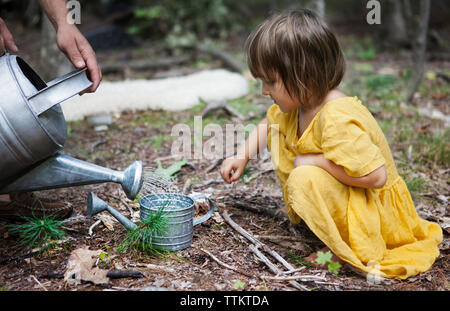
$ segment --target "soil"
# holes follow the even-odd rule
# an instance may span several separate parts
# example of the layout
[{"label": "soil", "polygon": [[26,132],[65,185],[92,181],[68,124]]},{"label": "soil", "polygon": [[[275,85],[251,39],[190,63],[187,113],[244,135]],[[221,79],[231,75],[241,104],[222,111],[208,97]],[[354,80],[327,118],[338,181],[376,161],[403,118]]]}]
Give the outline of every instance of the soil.
[{"label": "soil", "polygon": [[[102,224],[95,227],[91,236],[88,229],[97,221],[98,216],[88,219],[86,215],[86,200],[88,192],[93,192],[125,215],[130,218],[129,206],[135,213],[139,208],[139,204],[126,198],[119,184],[107,183],[37,192],[37,195],[62,200],[73,205],[74,211],[66,224],[69,242],[42,254],[30,253],[30,248],[17,248],[17,238],[8,235],[5,221],[0,222],[0,283],[7,291],[28,290],[134,290],[147,288],[173,290],[234,290],[236,285],[245,290],[297,290],[286,281],[261,280],[261,276],[273,275],[267,267],[254,256],[249,247],[249,242],[232,228],[218,215],[195,227],[192,247],[180,251],[159,256],[145,255],[137,251],[118,253],[115,249],[125,237],[126,230],[119,222],[114,222],[112,231]],[[323,268],[303,264],[300,259],[325,246],[303,225],[292,226],[285,218],[266,215],[284,205],[274,171],[248,183],[239,182],[231,185],[222,182],[217,167],[209,172],[205,172],[214,161],[204,160],[190,160],[188,165],[184,166],[178,175],[176,184],[179,189],[183,189],[187,180],[191,179],[191,191],[209,194],[215,205],[218,214],[222,215],[226,209],[233,220],[254,236],[281,236],[285,238],[276,241],[260,238],[262,242],[277,252],[296,268],[305,267],[302,273],[324,277],[322,281],[300,282],[305,288],[320,290],[448,290],[449,261],[447,232],[443,245],[447,245],[429,271],[404,281],[391,280],[389,284],[372,284],[345,264],[336,276]],[[145,166],[153,166],[156,160],[160,158],[164,168],[177,160],[170,156],[170,143],[163,144],[158,151],[151,144],[143,145],[141,141],[168,131],[173,121],[169,121],[165,129],[150,128],[148,122],[138,122],[156,114],[162,118],[165,112],[142,112],[124,114],[106,131],[95,131],[92,125],[84,121],[71,125],[71,133],[63,153],[103,166],[119,170],[123,170],[135,160],[142,160]],[[143,274],[142,278],[111,279],[107,285],[95,285],[87,281],[71,288],[64,282],[63,276],[67,268],[68,259],[72,251],[87,246],[92,250],[103,250],[107,258],[98,265],[104,270],[138,270]],[[201,249],[207,250],[224,263],[251,274],[253,277],[222,267]],[[144,266],[150,264],[173,269],[173,273]],[[254,159],[248,165],[255,167],[263,163],[261,159]],[[203,214],[206,210],[200,207],[196,214]],[[187,112],[173,113],[178,116]]]},{"label": "soil", "polygon": [[[292,226],[286,218],[273,216],[284,205],[275,171],[270,171],[247,183],[240,181],[230,186],[223,182],[219,173],[219,166],[209,170],[214,161],[205,159],[190,159],[177,176],[176,185],[181,190],[190,182],[189,192],[201,192],[209,195],[214,202],[217,213],[209,220],[195,227],[192,246],[180,251],[159,256],[147,255],[137,251],[118,253],[116,248],[124,238],[127,231],[120,223],[114,221],[113,230],[101,223],[89,232],[90,227],[98,220],[98,215],[89,220],[86,214],[86,200],[89,192],[93,192],[128,217],[139,211],[139,204],[126,198],[119,184],[109,183],[41,191],[37,195],[70,203],[73,207],[73,215],[64,223],[67,230],[67,242],[43,253],[34,252],[28,247],[17,247],[17,238],[8,234],[7,226],[12,223],[0,219],[0,286],[7,291],[77,290],[82,291],[125,290],[212,290],[285,291],[298,290],[287,281],[279,280],[264,280],[260,277],[274,275],[263,262],[257,259],[249,247],[250,243],[224,221],[222,215],[226,210],[235,222],[278,253],[296,268],[304,267],[302,273],[321,277],[322,281],[297,281],[309,290],[325,291],[352,290],[401,291],[421,290],[434,291],[449,290],[448,280],[450,274],[449,233],[444,229],[444,241],[441,245],[441,253],[429,271],[405,280],[390,280],[386,282],[372,282],[345,264],[336,275],[320,267],[305,264],[302,259],[314,251],[322,249],[324,245],[303,225]],[[165,168],[179,159],[171,155],[169,138],[157,147],[149,141],[160,134],[170,138],[170,130],[174,124],[187,120],[192,120],[191,112],[142,111],[121,113],[106,131],[97,131],[86,121],[70,122],[70,134],[63,153],[98,165],[122,171],[135,160],[141,160],[145,167],[155,166],[158,158]],[[86,245],[92,250],[101,250],[107,255],[96,265],[103,270],[138,270],[144,275],[140,278],[110,279],[107,284],[99,285],[87,281],[75,286],[69,286],[63,279],[71,252]],[[251,160],[248,166],[259,167],[267,162],[267,158]],[[430,217],[432,207],[426,205],[418,213],[424,218]],[[222,266],[203,250],[212,254],[222,262],[237,269],[232,270]],[[203,214],[206,209],[199,207],[196,214]],[[33,58],[33,51],[23,52]],[[111,57],[100,53],[99,59]],[[277,264],[279,269],[286,270],[282,265]],[[221,65],[213,62],[212,67]],[[438,63],[431,66],[438,68]],[[116,79],[112,76],[105,79]]]}]

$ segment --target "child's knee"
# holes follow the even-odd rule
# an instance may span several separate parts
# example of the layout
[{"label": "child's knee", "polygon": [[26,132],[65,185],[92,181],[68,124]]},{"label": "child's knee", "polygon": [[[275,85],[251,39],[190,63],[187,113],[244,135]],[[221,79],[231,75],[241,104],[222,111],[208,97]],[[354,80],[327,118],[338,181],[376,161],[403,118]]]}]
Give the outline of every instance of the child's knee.
[{"label": "child's knee", "polygon": [[289,176],[287,180],[287,184],[294,184],[298,185],[300,183],[307,183],[312,181],[317,180],[317,176],[327,172],[318,167],[309,165],[305,165],[303,166],[299,166],[293,169],[289,175]]},{"label": "child's knee", "polygon": [[[315,166],[305,165],[294,168],[289,175],[286,183],[287,191],[290,192],[294,191],[296,192],[300,191],[308,194],[313,188],[317,188],[314,186],[316,183],[326,183],[330,179],[334,179],[329,173],[322,169]],[[320,189],[322,185],[318,185]]]}]

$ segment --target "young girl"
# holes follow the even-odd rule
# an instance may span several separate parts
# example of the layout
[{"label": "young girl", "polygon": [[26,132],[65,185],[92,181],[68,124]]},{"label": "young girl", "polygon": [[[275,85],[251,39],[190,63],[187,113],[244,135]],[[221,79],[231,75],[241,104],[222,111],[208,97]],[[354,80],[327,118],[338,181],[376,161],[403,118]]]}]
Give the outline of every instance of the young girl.
[{"label": "young girl", "polygon": [[288,216],[292,223],[297,225],[302,219],[315,235],[339,258],[360,270],[383,277],[404,279],[429,269],[439,254],[438,246],[442,240],[442,230],[439,225],[419,218],[406,185],[398,173],[386,139],[373,116],[357,97],[349,97],[337,89],[344,75],[345,65],[343,54],[334,35],[322,21],[309,11],[300,10],[273,15],[254,30],[247,40],[246,47],[249,68],[253,76],[262,80],[262,93],[271,97],[275,103],[267,111],[267,116],[250,135],[245,144],[234,157],[225,159],[220,170],[222,176],[227,183],[238,180],[250,158],[254,157],[267,144],[281,185]]}]

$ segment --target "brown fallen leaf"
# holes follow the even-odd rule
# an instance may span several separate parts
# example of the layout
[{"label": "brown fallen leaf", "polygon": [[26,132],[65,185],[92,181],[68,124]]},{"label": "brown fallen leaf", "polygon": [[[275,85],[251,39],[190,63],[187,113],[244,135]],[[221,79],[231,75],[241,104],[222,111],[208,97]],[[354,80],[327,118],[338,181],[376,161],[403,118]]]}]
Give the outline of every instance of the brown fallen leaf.
[{"label": "brown fallen leaf", "polygon": [[84,281],[92,282],[95,284],[106,284],[110,281],[107,276],[107,270],[100,269],[97,267],[93,267],[101,252],[101,250],[90,250],[86,247],[87,248],[79,248],[73,251],[70,256],[68,262],[68,267],[64,275],[64,281],[71,285],[77,285]]},{"label": "brown fallen leaf", "polygon": [[99,220],[101,220],[101,221],[109,231],[114,231],[114,226],[115,218],[112,217],[112,216],[105,214],[102,214],[98,215]]}]

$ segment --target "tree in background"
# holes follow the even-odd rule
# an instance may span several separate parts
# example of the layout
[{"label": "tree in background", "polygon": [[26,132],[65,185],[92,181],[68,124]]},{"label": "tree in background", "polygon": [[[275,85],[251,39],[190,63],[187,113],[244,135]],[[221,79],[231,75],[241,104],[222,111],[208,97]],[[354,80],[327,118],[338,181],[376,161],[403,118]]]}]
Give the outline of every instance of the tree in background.
[{"label": "tree in background", "polygon": [[430,0],[420,0],[419,12],[414,27],[415,36],[413,39],[413,60],[412,75],[406,89],[406,97],[408,101],[412,101],[414,95],[418,88],[423,77],[424,70],[424,66],[426,59],[426,55],[427,37],[429,20],[430,12]]},{"label": "tree in background", "polygon": [[45,81],[49,81],[64,74],[68,73],[72,69],[72,65],[66,57],[59,49],[56,43],[56,33],[54,28],[52,24],[44,12],[42,12],[41,19],[42,23],[41,28],[40,61],[39,67],[39,71]]}]

